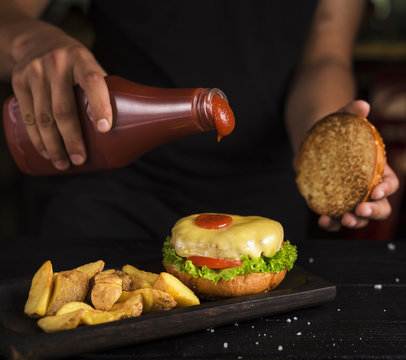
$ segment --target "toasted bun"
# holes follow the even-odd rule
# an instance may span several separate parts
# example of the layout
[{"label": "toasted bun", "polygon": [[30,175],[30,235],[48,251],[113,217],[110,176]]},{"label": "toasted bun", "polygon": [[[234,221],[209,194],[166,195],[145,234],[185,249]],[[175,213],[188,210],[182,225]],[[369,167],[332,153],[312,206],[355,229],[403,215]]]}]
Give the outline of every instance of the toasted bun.
[{"label": "toasted bun", "polygon": [[302,144],[298,157],[296,182],[300,192],[304,197],[308,205],[314,212],[340,218],[344,213],[351,211],[360,203],[367,200],[371,191],[382,179],[384,166],[386,162],[385,149],[382,139],[375,127],[364,118],[345,113],[337,113],[328,116],[318,122],[311,128]]},{"label": "toasted bun", "polygon": [[286,270],[276,273],[253,273],[237,276],[231,280],[223,281],[221,280],[214,284],[209,280],[201,278],[195,278],[191,275],[179,271],[175,265],[168,265],[164,264],[166,271],[175,276],[191,289],[200,297],[208,299],[214,299],[239,296],[243,295],[254,294],[268,291],[278,286],[284,278],[286,274]]}]

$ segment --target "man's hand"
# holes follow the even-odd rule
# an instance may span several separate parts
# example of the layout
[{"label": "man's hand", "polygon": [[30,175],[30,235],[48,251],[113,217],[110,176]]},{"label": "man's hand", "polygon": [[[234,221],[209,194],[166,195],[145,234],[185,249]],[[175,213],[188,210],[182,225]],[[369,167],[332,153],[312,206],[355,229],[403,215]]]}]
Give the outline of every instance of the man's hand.
[{"label": "man's hand", "polygon": [[67,169],[71,164],[80,165],[86,161],[86,152],[77,111],[73,87],[77,84],[84,90],[90,106],[92,116],[95,120],[99,131],[106,132],[110,130],[112,122],[112,113],[107,85],[104,79],[106,73],[101,67],[86,47],[54,26],[34,20],[30,23],[31,31],[25,31],[15,40],[12,53],[15,64],[12,75],[12,85],[21,110],[21,114],[29,136],[36,150],[46,159],[50,159],[56,168],[60,170]]},{"label": "man's hand", "polygon": [[[343,215],[341,219],[334,219],[328,216],[324,215],[320,217],[318,222],[319,226],[329,231],[338,231],[342,226],[355,229],[366,226],[369,222],[369,220],[384,220],[391,214],[391,207],[387,197],[395,193],[399,186],[399,181],[396,175],[388,164],[385,165],[382,182],[375,187],[371,193],[369,201],[360,203],[352,213],[347,213]],[[362,117],[367,117],[369,113],[370,107],[368,103],[362,100],[358,100],[350,103],[339,111],[349,112]]]}]

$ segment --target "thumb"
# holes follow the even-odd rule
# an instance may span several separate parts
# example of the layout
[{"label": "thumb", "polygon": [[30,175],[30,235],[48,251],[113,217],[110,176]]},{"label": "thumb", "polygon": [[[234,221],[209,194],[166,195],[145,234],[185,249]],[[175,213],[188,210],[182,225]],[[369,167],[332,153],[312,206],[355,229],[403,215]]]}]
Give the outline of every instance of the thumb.
[{"label": "thumb", "polygon": [[369,115],[370,109],[370,104],[367,102],[363,100],[354,100],[339,110],[339,112],[347,112],[365,118]]}]

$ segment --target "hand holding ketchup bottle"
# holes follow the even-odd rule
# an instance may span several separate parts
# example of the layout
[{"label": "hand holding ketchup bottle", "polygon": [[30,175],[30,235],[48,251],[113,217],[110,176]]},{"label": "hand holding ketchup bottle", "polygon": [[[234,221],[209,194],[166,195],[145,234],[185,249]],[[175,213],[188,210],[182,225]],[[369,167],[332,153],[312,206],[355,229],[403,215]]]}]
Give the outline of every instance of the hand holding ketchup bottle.
[{"label": "hand holding ketchup bottle", "polygon": [[96,125],[90,114],[90,108],[83,90],[79,86],[75,87],[76,100],[84,138],[87,149],[87,161],[81,166],[71,166],[65,170],[57,170],[50,161],[42,157],[34,148],[29,138],[24,124],[21,118],[18,102],[14,96],[10,97],[3,106],[3,120],[6,139],[13,158],[20,170],[31,175],[47,175],[68,174],[106,170],[122,167],[132,162],[145,153],[159,146],[172,140],[216,129],[219,140],[233,131],[235,123],[234,115],[223,92],[214,88],[166,89],[141,85],[116,76],[108,76],[106,79],[113,111],[113,124],[111,130],[106,133],[101,133],[97,130]]}]

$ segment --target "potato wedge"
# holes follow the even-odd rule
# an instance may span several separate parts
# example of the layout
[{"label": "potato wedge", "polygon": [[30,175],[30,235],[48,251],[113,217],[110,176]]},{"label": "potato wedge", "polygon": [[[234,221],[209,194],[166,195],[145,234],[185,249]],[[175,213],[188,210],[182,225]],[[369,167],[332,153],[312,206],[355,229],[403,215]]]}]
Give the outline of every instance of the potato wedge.
[{"label": "potato wedge", "polygon": [[71,302],[67,303],[60,308],[57,312],[56,315],[61,315],[67,313],[76,311],[81,309],[86,310],[95,310],[93,307],[88,304],[84,302],[74,301],[76,302]]},{"label": "potato wedge", "polygon": [[49,302],[51,297],[53,285],[53,271],[51,261],[48,260],[41,266],[35,274],[32,280],[27,301],[26,300],[24,311],[28,316],[35,318],[41,317],[45,315],[48,307]]},{"label": "potato wedge", "polygon": [[172,275],[163,271],[153,285],[153,288],[169,293],[174,298],[177,303],[178,307],[184,307],[198,305],[200,304],[198,297],[194,294],[192,290],[185,285],[178,279]]},{"label": "potato wedge", "polygon": [[140,293],[143,297],[143,313],[157,312],[162,311],[166,311],[176,307],[177,303],[173,297],[173,296],[166,292],[157,289],[149,288],[145,288],[143,289],[139,289],[132,292],[134,294]]},{"label": "potato wedge", "polygon": [[105,265],[104,261],[100,260],[80,266],[75,269],[76,270],[80,271],[88,275],[89,278],[91,278],[101,271],[103,271]]},{"label": "potato wedge", "polygon": [[147,280],[135,277],[136,276],[129,275],[131,278],[131,286],[129,290],[130,291],[131,291],[144,288],[152,288],[152,284],[149,282]]},{"label": "potato wedge", "polygon": [[107,269],[105,270],[104,270],[100,273],[105,274],[114,274],[116,270],[114,269]]},{"label": "potato wedge", "polygon": [[54,332],[62,330],[66,330],[76,328],[79,324],[81,320],[84,309],[80,309],[75,311],[59,315],[49,316],[39,319],[37,323],[40,328],[46,332]]},{"label": "potato wedge", "polygon": [[82,322],[87,325],[94,325],[108,322],[115,321],[122,319],[135,317],[139,316],[142,312],[142,296],[139,294],[137,294],[123,302],[119,304],[114,304],[112,310],[108,311],[92,310],[94,311],[85,311],[82,316]]},{"label": "potato wedge", "polygon": [[106,274],[100,273],[95,275],[92,281],[92,286],[90,294],[90,300],[93,305],[95,309],[99,310],[108,311],[112,306],[119,298],[122,292],[122,280],[119,276],[112,274]]},{"label": "potato wedge", "polygon": [[59,272],[56,278],[53,291],[48,307],[47,311],[47,315],[55,315],[60,308],[67,303],[74,301],[83,301],[86,297],[89,287],[89,280],[88,275],[83,272],[76,270],[65,271]]},{"label": "potato wedge", "polygon": [[122,290],[125,291],[130,291],[132,288],[132,278],[129,274],[125,273],[124,272],[119,270],[115,270],[113,274],[120,277],[122,280]]},{"label": "potato wedge", "polygon": [[152,287],[152,285],[156,280],[158,278],[159,274],[157,274],[141,270],[131,265],[125,265],[122,267],[122,271],[136,278],[144,280],[150,284]]}]

